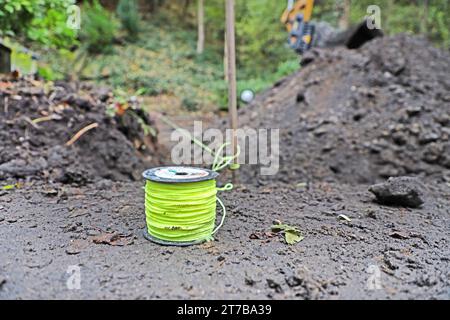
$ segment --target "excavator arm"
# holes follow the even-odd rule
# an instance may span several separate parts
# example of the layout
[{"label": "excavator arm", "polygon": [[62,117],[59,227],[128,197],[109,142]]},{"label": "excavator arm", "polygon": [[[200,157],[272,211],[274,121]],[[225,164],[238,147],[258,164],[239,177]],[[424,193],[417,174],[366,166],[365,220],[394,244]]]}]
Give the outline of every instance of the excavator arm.
[{"label": "excavator arm", "polygon": [[308,50],[311,46],[314,33],[314,25],[310,23],[314,5],[314,0],[296,0],[298,1],[289,0],[288,5],[281,18],[283,25],[284,23],[289,34],[288,43],[295,51],[301,54]]},{"label": "excavator arm", "polygon": [[324,47],[331,47],[343,45],[350,49],[355,49],[360,47],[366,42],[378,37],[383,36],[383,32],[379,29],[368,27],[374,23],[368,24],[366,19],[358,24],[353,26],[346,30],[336,30],[330,25],[324,22],[314,23],[311,20],[314,4],[314,0],[288,0],[288,5],[282,15],[281,20],[289,33],[288,40],[290,47],[300,54],[303,54],[313,46]]}]

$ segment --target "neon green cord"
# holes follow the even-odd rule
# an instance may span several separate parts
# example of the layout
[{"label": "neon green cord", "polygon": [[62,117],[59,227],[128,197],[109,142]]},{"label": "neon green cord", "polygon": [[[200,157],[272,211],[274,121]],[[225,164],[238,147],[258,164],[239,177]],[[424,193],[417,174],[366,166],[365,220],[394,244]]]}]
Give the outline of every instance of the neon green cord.
[{"label": "neon green cord", "polygon": [[229,142],[225,143],[220,146],[216,152],[215,152],[201,141],[192,136],[188,131],[182,128],[170,120],[166,116],[160,115],[163,122],[164,122],[173,128],[181,132],[193,142],[199,146],[204,150],[209,153],[214,157],[212,168],[213,171],[219,171],[228,166],[229,166],[231,170],[236,170],[240,168],[240,165],[237,163],[231,163],[240,156],[240,149],[238,144],[237,147],[237,151],[235,155],[222,157],[223,150],[230,144]]},{"label": "neon green cord", "polygon": [[[223,224],[225,217],[225,207],[220,199],[216,198],[217,190],[215,180],[208,180],[199,182],[170,184],[147,181],[145,189],[145,201],[147,228],[149,234],[159,239],[172,242],[186,242],[208,240],[213,240],[213,236]],[[223,212],[222,218],[220,223],[215,229],[216,209],[216,200],[221,205]],[[230,186],[227,185],[219,190],[229,190]]]},{"label": "neon green cord", "polygon": [[[145,204],[147,227],[148,233],[156,238],[167,241],[176,242],[208,241],[213,240],[213,236],[222,226],[225,220],[226,214],[226,209],[224,204],[217,196],[217,191],[228,191],[233,189],[233,185],[229,183],[220,188],[217,188],[215,179],[206,181],[187,183],[160,183],[152,181],[147,181],[145,188]],[[240,155],[239,145],[237,147],[237,153],[232,156],[222,156],[223,151],[230,143],[224,143],[215,153],[210,148],[195,138],[191,138],[189,134],[192,141],[214,156],[214,160],[212,166],[212,171],[219,171],[228,166],[232,169],[238,169],[240,165],[231,163]],[[214,228],[216,217],[216,202],[219,203],[222,209],[222,217],[218,226]],[[176,129],[183,130],[178,126],[165,117],[162,116],[163,121]]]}]

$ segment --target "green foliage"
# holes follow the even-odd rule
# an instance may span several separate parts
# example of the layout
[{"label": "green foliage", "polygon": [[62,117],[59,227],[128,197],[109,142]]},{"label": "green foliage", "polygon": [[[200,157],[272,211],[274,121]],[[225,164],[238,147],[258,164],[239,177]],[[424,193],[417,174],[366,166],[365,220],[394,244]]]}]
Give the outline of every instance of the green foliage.
[{"label": "green foliage", "polygon": [[135,0],[120,0],[117,7],[117,15],[121,22],[123,28],[127,31],[128,39],[134,41],[138,38],[138,34],[140,29],[140,18],[138,6],[138,2]]},{"label": "green foliage", "polygon": [[[171,99],[176,98],[180,105],[189,110],[200,110],[206,106],[227,108],[227,86],[224,80],[223,64],[225,7],[223,0],[205,0],[205,15],[206,37],[204,54],[196,56],[196,1],[151,1],[151,9],[141,15],[144,7],[138,9],[136,4],[144,2],[135,0],[119,0],[116,12],[123,28],[132,42],[125,45],[114,45],[115,38],[120,36],[115,16],[101,6],[98,0],[87,0],[82,3],[82,21],[79,35],[80,47],[90,55],[82,55],[65,50],[58,50],[60,57],[53,59],[55,67],[51,71],[41,67],[41,73],[52,79],[84,69],[83,64],[87,64],[84,75],[89,78],[97,78],[116,88],[121,87],[131,91],[144,88],[146,96],[167,96]],[[264,90],[281,78],[299,69],[299,57],[287,45],[287,32],[279,19],[286,5],[286,1],[260,0],[236,1],[236,37],[238,90],[251,89],[256,92]],[[68,30],[65,25],[67,7],[74,0],[0,0],[0,35],[15,34],[51,47],[66,48],[73,43],[75,35],[73,30]],[[387,34],[407,32],[424,34],[435,43],[450,47],[449,1],[445,0],[428,1],[428,11],[424,8],[425,1],[393,0],[380,0],[375,3],[381,8],[382,27]],[[313,20],[326,21],[336,26],[339,16],[340,0],[316,1],[313,16]],[[351,1],[351,23],[360,22],[367,14],[367,6],[374,4],[372,0]],[[80,68],[73,67],[77,62],[81,64]]]},{"label": "green foliage", "polygon": [[[236,42],[238,73],[238,78],[265,78],[276,72],[280,63],[297,63],[298,68],[298,56],[291,50],[287,47],[287,36],[284,25],[280,21],[280,17],[286,6],[285,1],[259,0],[236,1]],[[214,46],[217,55],[223,55],[224,25],[225,18],[223,1],[219,0],[210,0],[205,2],[205,14],[207,30],[207,46]]]},{"label": "green foliage", "polygon": [[428,17],[428,21],[432,21],[433,23],[429,23],[426,32],[431,40],[437,43],[442,43],[443,47],[450,48],[450,15],[448,14],[449,10],[449,6],[447,1],[446,6],[441,7],[434,7],[430,8]]},{"label": "green foliage", "polygon": [[280,22],[280,16],[285,8],[286,3],[278,1],[258,1],[247,1],[237,2],[236,11],[237,20],[236,25],[238,66],[246,69],[249,76],[261,75],[261,73],[272,73],[276,71],[280,62],[298,59],[297,55],[285,45],[287,37],[284,27]]},{"label": "green foliage", "polygon": [[[121,87],[131,91],[143,88],[147,96],[165,95],[177,98],[182,106],[188,110],[195,110],[208,104],[214,100],[213,93],[209,88],[209,84],[217,79],[223,79],[222,67],[209,63],[195,61],[195,33],[183,33],[181,29],[160,29],[152,24],[143,27],[142,33],[146,35],[134,43],[130,43],[125,46],[117,47],[114,55],[100,54],[96,59],[91,58],[86,70],[89,75],[98,78],[105,74],[109,77],[102,81],[115,88]],[[221,61],[219,56],[215,61]],[[182,37],[186,37],[183,41]]]},{"label": "green foliage", "polygon": [[[450,33],[449,29],[450,21],[450,16],[448,13],[450,9],[450,5],[448,0],[438,0],[428,1],[428,7],[425,6],[425,1],[414,1],[401,0],[397,1],[387,0],[379,0],[376,4],[381,8],[381,19],[382,29],[388,34],[394,34],[404,32],[416,34],[423,34],[435,43],[444,47],[450,47]],[[361,21],[367,14],[367,6],[374,4],[372,0],[360,0],[352,2],[351,11],[351,21],[355,23]]]},{"label": "green foliage", "polygon": [[48,81],[52,81],[57,79],[57,75],[55,75],[55,72],[50,67],[46,66],[39,66],[38,69],[38,74],[44,79]]},{"label": "green foliage", "polygon": [[278,65],[277,69],[273,77],[277,79],[274,80],[280,79],[295,72],[299,70],[300,59],[296,58],[298,59],[289,60],[282,62]]},{"label": "green foliage", "polygon": [[104,8],[101,5],[98,0],[94,0],[90,3],[85,3],[83,7],[82,21],[80,33],[80,40],[83,46],[89,53],[93,54],[111,52],[113,42],[118,29],[118,24],[114,16]]},{"label": "green foliage", "polygon": [[47,80],[62,80],[68,76],[72,76],[75,72],[78,65],[78,52],[72,51],[64,48],[48,51],[45,55],[41,56],[40,62],[40,66],[38,68],[38,74],[42,77]]},{"label": "green foliage", "polygon": [[54,48],[69,47],[76,44],[76,31],[68,27],[66,23],[67,19],[67,9],[74,4],[74,0],[0,0],[0,36],[11,36],[24,38],[24,40],[34,41],[48,48]]}]

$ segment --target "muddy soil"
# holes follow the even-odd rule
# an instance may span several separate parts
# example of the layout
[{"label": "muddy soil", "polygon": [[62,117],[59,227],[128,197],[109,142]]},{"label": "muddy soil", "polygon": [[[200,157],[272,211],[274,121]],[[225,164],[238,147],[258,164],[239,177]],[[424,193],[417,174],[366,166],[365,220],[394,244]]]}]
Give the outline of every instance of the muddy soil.
[{"label": "muddy soil", "polygon": [[[430,186],[433,195],[421,209],[409,209],[381,206],[372,202],[373,197],[360,186],[352,187],[338,184],[318,183],[303,191],[282,187],[256,187],[240,188],[222,195],[229,210],[229,217],[214,242],[186,248],[164,247],[152,243],[141,237],[145,224],[142,183],[113,183],[109,181],[101,181],[82,188],[54,185],[35,186],[2,194],[0,212],[0,233],[3,239],[0,245],[0,298],[15,299],[38,298],[108,299],[117,298],[128,299],[167,298],[240,299],[244,298],[267,299],[381,299],[396,298],[400,299],[423,298],[450,299],[449,207],[450,203],[448,188],[441,185]],[[305,239],[296,245],[288,246],[281,236],[272,234],[270,228],[274,219],[300,227]],[[71,266],[80,266],[81,281],[79,290],[69,290],[67,284],[71,285]],[[337,218],[341,214],[346,215],[352,221]]]},{"label": "muddy soil", "polygon": [[[67,299],[145,299],[149,298],[260,299],[450,299],[450,194],[448,158],[449,136],[449,55],[419,39],[399,36],[374,41],[355,51],[343,49],[319,50],[311,53],[313,61],[297,73],[281,81],[241,113],[241,122],[256,128],[281,128],[281,170],[275,177],[260,177],[258,168],[242,166],[240,173],[242,185],[221,195],[228,209],[228,218],[213,242],[186,248],[160,246],[147,241],[142,235],[145,225],[143,183],[139,176],[143,168],[166,163],[163,147],[142,135],[142,121],[151,126],[153,122],[144,115],[112,117],[105,112],[112,99],[111,94],[97,88],[58,83],[51,87],[29,80],[0,81],[0,299],[62,298]],[[405,174],[418,177],[426,190],[423,206],[413,209],[378,204],[368,189],[370,183]],[[273,221],[286,223],[301,230],[305,239],[294,245],[286,244],[282,235],[271,232]],[[70,146],[65,145],[79,130],[94,122],[99,124]],[[81,280],[77,290],[77,269]]]},{"label": "muddy soil", "polygon": [[[131,105],[127,104],[128,109],[124,113],[109,116],[107,112],[108,108],[116,108],[117,104],[111,91],[106,88],[95,88],[87,84],[59,82],[53,84],[29,79],[11,79],[5,78],[0,80],[0,180],[8,179],[29,181],[34,180],[42,180],[82,184],[101,178],[116,180],[139,180],[142,170],[150,165],[160,163],[155,141],[150,135],[144,135],[143,124],[149,128],[153,125],[151,119],[138,109],[134,110]],[[79,131],[92,124],[98,125],[85,133],[70,146],[66,145]]]},{"label": "muddy soil", "polygon": [[271,128],[280,129],[280,156],[281,168],[277,175],[265,177],[259,176],[259,168],[243,170],[242,179],[247,183],[266,183],[272,181],[281,181],[292,184],[311,181],[336,181],[350,183],[374,183],[393,176],[415,175],[433,181],[450,181],[450,52],[433,48],[429,42],[419,38],[399,35],[373,40],[357,50],[338,48],[331,50],[313,50],[304,57],[304,65],[299,72],[281,81],[262,95],[251,105],[240,111],[240,123],[245,128]]}]

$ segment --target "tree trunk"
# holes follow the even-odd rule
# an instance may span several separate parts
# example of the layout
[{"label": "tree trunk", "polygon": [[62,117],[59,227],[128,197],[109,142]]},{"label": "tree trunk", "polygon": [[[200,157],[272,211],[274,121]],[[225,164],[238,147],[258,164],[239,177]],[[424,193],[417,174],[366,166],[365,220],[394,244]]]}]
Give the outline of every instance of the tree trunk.
[{"label": "tree trunk", "polygon": [[204,16],[204,0],[198,0],[198,11],[197,15],[198,21],[198,29],[197,50],[197,54],[202,54],[204,50],[205,35]]},{"label": "tree trunk", "polygon": [[342,0],[342,6],[341,11],[342,9],[341,15],[339,19],[339,28],[345,30],[349,28],[350,24],[350,16],[351,0]]},{"label": "tree trunk", "polygon": [[423,34],[428,35],[428,23],[429,5],[429,1],[427,0],[423,0],[423,14],[421,26],[421,31]]},{"label": "tree trunk", "polygon": [[[232,131],[231,148],[233,155],[236,155],[238,150],[238,144],[236,132],[238,126],[237,103],[237,94],[236,71],[235,35],[235,4],[234,0],[226,0],[226,36],[227,56],[228,92],[229,90],[228,99],[228,107],[230,124]],[[237,183],[238,178],[236,170],[233,170],[233,182]],[[238,163],[238,159],[237,158],[232,162],[235,167]]]},{"label": "tree trunk", "polygon": [[224,39],[224,57],[223,61],[224,73],[224,79],[228,84],[228,58],[227,41],[227,35],[225,30]]}]

